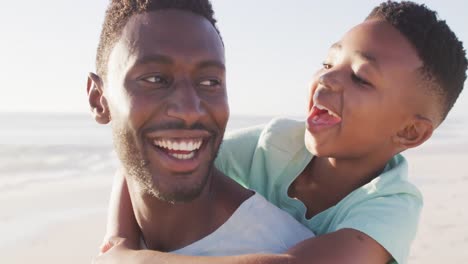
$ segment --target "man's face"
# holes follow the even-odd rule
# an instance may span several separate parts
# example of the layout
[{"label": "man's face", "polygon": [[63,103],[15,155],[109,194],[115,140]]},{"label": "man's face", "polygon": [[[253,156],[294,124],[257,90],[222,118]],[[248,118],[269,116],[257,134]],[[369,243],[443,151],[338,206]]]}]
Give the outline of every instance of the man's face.
[{"label": "man's face", "polygon": [[339,158],[351,158],[370,157],[393,151],[392,138],[415,113],[413,106],[419,103],[417,86],[420,79],[419,70],[422,64],[416,52],[402,34],[386,22],[377,20],[368,20],[352,29],[337,43],[332,46],[321,70],[315,75],[310,94],[309,113],[307,122],[306,145],[311,152],[319,156],[325,156]]},{"label": "man's face", "polygon": [[104,91],[105,97],[109,105],[115,144],[118,154],[128,174],[139,182],[150,193],[163,200],[171,202],[185,202],[196,198],[203,190],[210,176],[210,172],[224,133],[229,114],[225,84],[225,70],[224,49],[218,34],[208,20],[192,13],[176,10],[161,10],[133,16],[126,25],[120,39],[112,50],[109,60]]}]

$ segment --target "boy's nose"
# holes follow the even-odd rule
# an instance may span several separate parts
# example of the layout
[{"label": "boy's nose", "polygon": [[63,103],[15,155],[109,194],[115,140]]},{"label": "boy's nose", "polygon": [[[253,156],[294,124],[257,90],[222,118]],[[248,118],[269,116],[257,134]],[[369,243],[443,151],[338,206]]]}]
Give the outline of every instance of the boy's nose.
[{"label": "boy's nose", "polygon": [[337,70],[333,70],[335,71],[328,71],[322,74],[319,78],[319,84],[330,90],[335,91],[341,91],[343,88],[343,83],[341,79],[340,75],[343,75]]}]

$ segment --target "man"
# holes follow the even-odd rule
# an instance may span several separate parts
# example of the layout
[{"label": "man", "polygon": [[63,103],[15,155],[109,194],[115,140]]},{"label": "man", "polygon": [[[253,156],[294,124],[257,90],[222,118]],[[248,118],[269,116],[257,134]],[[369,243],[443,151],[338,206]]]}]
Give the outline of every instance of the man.
[{"label": "man", "polygon": [[89,74],[87,89],[90,106],[97,122],[103,124],[111,123],[116,150],[123,167],[134,211],[141,233],[142,246],[146,248],[189,255],[230,255],[260,252],[282,252],[299,242],[312,236],[311,232],[287,214],[267,202],[261,196],[243,188],[214,168],[213,163],[222,140],[229,114],[225,83],[225,70],[224,47],[214,20],[211,5],[208,1],[173,1],[112,1],[107,11],[97,55],[97,74]]}]

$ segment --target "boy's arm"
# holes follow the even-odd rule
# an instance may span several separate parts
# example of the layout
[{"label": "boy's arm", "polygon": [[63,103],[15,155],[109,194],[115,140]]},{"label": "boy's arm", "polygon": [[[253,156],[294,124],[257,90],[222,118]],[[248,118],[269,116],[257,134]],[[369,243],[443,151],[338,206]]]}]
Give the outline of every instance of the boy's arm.
[{"label": "boy's arm", "polygon": [[305,240],[292,248],[287,252],[283,254],[253,254],[236,256],[214,257],[185,256],[154,251],[148,250],[131,250],[132,245],[124,239],[120,239],[110,251],[95,259],[93,263],[148,263],[155,264],[159,263],[190,264],[212,264],[274,264],[278,263],[299,264],[303,263],[350,264],[383,264],[388,263],[391,259],[390,254],[379,244],[374,240],[365,234],[353,229],[344,229],[321,236]]},{"label": "boy's arm", "polygon": [[108,250],[112,246],[110,241],[112,237],[123,237],[127,239],[130,244],[138,246],[140,237],[140,230],[135,218],[132,205],[125,178],[121,170],[118,170],[114,176],[113,185],[109,204],[107,220],[106,232],[101,250],[102,253]]}]

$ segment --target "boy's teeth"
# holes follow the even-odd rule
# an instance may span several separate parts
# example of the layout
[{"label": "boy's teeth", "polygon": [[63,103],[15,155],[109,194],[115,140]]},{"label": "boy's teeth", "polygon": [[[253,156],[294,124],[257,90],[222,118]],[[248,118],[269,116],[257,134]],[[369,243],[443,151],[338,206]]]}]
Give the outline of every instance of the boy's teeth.
[{"label": "boy's teeth", "polygon": [[329,115],[336,117],[338,117],[337,115],[325,107],[319,104],[315,104],[317,105],[314,105],[317,109],[322,110],[326,110]]},{"label": "boy's teeth", "polygon": [[321,110],[327,110],[325,107],[319,104],[316,104],[315,107]]},{"label": "boy's teeth", "polygon": [[188,140],[177,141],[173,141],[166,139],[167,140],[160,139],[156,139],[158,140],[154,140],[153,144],[159,147],[171,150],[184,151],[191,151],[198,150],[201,146],[203,141],[202,139]]}]

